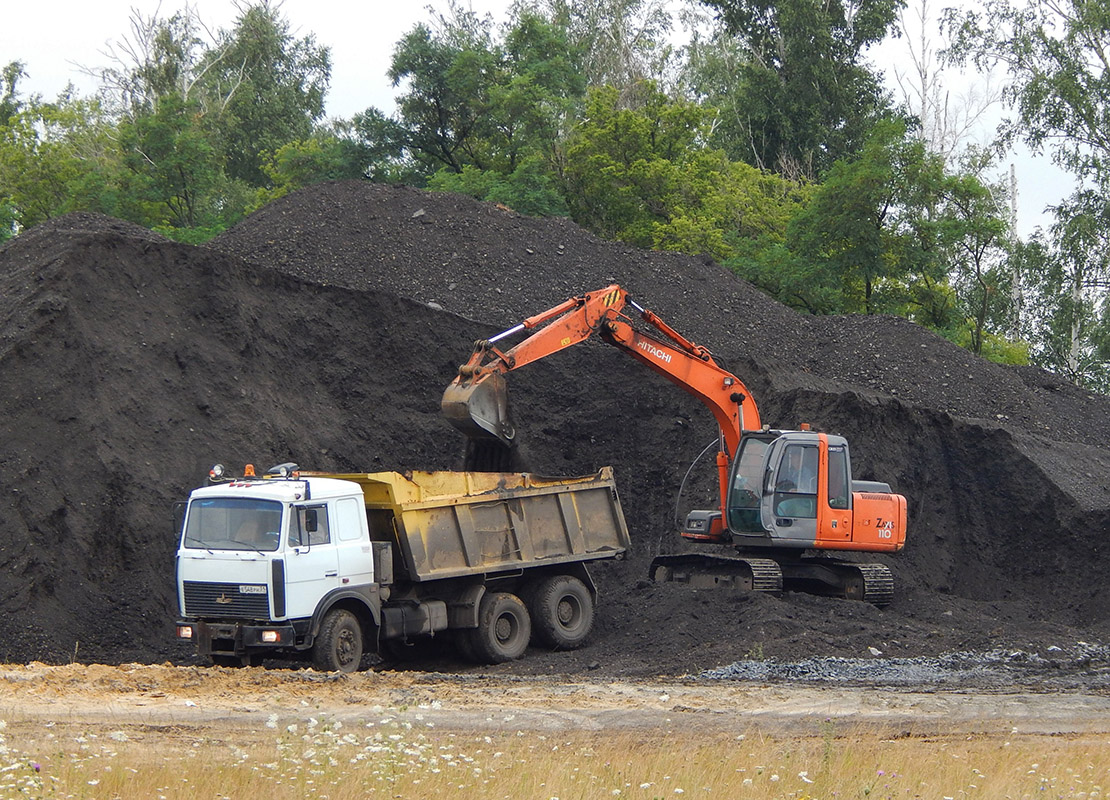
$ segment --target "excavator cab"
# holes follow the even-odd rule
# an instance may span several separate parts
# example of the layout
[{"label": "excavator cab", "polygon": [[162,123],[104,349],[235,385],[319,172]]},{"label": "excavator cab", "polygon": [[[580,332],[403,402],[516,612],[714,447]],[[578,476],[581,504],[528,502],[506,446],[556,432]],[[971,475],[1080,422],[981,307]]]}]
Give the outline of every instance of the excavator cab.
[{"label": "excavator cab", "polygon": [[745,432],[731,470],[726,506],[728,531],[737,545],[806,549],[898,551],[904,544],[906,514],[905,499],[891,492],[889,485],[871,481],[852,481],[848,441],[840,436],[804,430]]}]

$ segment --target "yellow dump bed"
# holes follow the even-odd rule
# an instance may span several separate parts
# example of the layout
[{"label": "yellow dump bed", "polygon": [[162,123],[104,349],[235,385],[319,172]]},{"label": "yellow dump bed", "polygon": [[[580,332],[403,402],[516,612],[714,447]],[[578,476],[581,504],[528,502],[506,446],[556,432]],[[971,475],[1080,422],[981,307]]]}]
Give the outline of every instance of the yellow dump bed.
[{"label": "yellow dump bed", "polygon": [[571,478],[548,478],[526,473],[432,472],[423,471],[325,475],[357,483],[362,487],[372,539],[394,544],[394,569],[412,582],[468,575],[510,571],[529,566],[611,558],[622,554],[630,545],[629,534],[617,494],[612,469],[607,466],[594,475]]}]

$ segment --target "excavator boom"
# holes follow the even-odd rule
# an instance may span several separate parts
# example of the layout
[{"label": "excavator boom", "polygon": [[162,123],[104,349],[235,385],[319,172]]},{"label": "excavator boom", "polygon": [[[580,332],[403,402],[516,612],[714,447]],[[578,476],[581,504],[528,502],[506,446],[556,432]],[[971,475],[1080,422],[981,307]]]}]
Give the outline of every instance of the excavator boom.
[{"label": "excavator boom", "polygon": [[[477,342],[472,355],[443,395],[441,406],[444,416],[458,429],[471,438],[494,438],[509,446],[516,432],[508,415],[507,386],[501,375],[596,336],[620,349],[701,400],[711,409],[721,430],[725,464],[737,447],[743,430],[760,428],[759,412],[750,393],[739,378],[720,367],[707,349],[687,339],[661,320],[657,315],[633,302],[624,289],[616,284],[570,299],[487,340]],[[624,310],[629,307],[662,338],[635,329]],[[498,349],[498,343],[514,334],[530,331],[530,335],[508,350]]]},{"label": "excavator boom", "polygon": [[[510,448],[516,431],[509,416],[507,386],[501,375],[597,335],[700,400],[712,411],[720,430],[720,443],[716,459],[720,497],[719,512],[712,530],[706,532],[705,539],[714,542],[726,538],[724,523],[729,471],[732,455],[737,452],[744,429],[758,430],[761,424],[757,406],[741,380],[718,365],[709,350],[682,336],[652,312],[634,303],[623,288],[615,284],[600,290],[572,298],[485,341],[478,341],[468,362],[460,367],[458,377],[449,385],[441,401],[442,412],[449,422],[469,437],[467,469],[481,468],[488,464],[503,464],[511,460],[491,444],[493,439]],[[655,336],[633,327],[631,318],[623,312],[630,307],[642,321],[663,336]],[[496,346],[500,341],[527,330],[532,333],[510,349],[502,350]]]}]

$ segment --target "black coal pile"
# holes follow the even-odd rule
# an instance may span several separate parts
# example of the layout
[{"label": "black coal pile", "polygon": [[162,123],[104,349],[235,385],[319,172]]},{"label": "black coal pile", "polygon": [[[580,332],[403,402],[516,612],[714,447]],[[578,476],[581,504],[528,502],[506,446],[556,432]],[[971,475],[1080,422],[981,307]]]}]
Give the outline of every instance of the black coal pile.
[{"label": "black coal pile", "polygon": [[0,510],[7,525],[0,547],[0,659],[143,661],[190,658],[173,640],[173,504],[200,483],[210,463],[269,465],[291,460],[322,470],[458,468],[464,443],[439,416],[439,397],[474,342],[576,294],[617,282],[689,337],[706,346],[755,393],[765,422],[792,427],[802,421],[849,437],[857,477],[886,480],[910,499],[910,540],[904,553],[883,560],[895,571],[899,596],[889,608],[791,593],[779,597],[721,594],[644,581],[651,556],[685,548],[675,531],[675,514],[709,502],[710,462],[704,459],[682,497],[675,497],[688,466],[716,436],[712,416],[694,400],[606,345],[590,342],[531,365],[510,377],[513,408],[528,466],[546,474],[583,474],[613,464],[636,547],[628,559],[596,570],[603,600],[593,642],[576,653],[536,654],[499,670],[527,672],[600,671],[617,675],[664,674],[715,668],[748,657],[865,656],[872,647],[892,656],[927,656],[950,650],[1047,647],[1110,639],[1103,547],[1110,530],[1110,451],[1098,435],[1110,404],[1038,370],[1004,368],[981,361],[917,326],[892,318],[811,318],[790,311],[704,259],[643,251],[597,240],[567,221],[531,219],[465,198],[352,182],[319,185],[274,202],[203,248],[180,245],[109,217],[70,215],[31,230],[0,248],[0,390],[4,445],[0,452]]}]

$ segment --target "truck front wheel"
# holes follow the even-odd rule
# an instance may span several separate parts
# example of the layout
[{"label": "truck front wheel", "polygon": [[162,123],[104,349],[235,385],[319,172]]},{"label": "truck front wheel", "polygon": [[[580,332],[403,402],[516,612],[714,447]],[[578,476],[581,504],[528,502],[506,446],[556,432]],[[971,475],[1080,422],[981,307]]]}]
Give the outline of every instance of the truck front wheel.
[{"label": "truck front wheel", "polygon": [[484,594],[479,607],[479,627],[466,632],[469,636],[469,649],[477,661],[490,664],[501,663],[519,658],[525,651],[531,635],[531,623],[527,609],[521,599],[511,593],[498,592]]},{"label": "truck front wheel", "polygon": [[363,640],[361,627],[355,615],[345,609],[332,609],[325,617],[319,633],[315,640],[312,651],[314,667],[322,671],[337,671],[350,674],[358,669],[363,655]]},{"label": "truck front wheel", "polygon": [[555,650],[573,649],[582,645],[592,629],[594,618],[594,606],[591,593],[580,579],[567,575],[557,575],[545,579],[537,588],[532,597],[531,607],[535,638],[539,644]]}]

